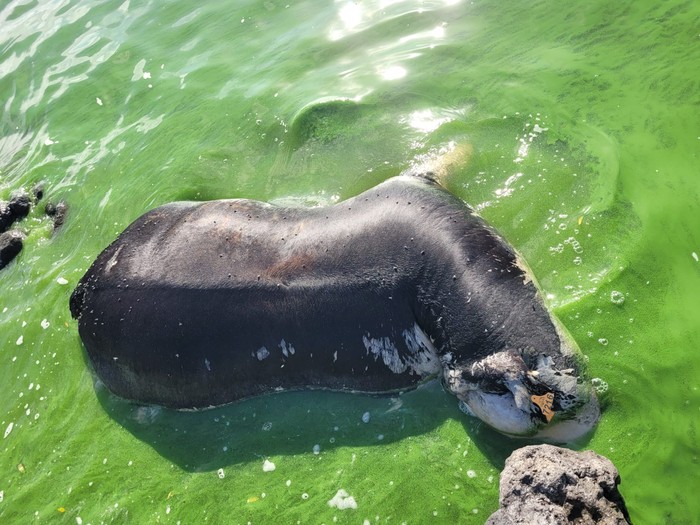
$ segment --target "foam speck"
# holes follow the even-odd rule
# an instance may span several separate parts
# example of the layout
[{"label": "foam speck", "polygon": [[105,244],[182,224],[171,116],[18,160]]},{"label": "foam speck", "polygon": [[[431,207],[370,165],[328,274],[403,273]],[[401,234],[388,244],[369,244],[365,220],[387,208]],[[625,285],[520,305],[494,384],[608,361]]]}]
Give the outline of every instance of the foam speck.
[{"label": "foam speck", "polygon": [[363,423],[369,423],[370,419],[370,412],[366,412],[362,415],[362,419],[361,417]]},{"label": "foam speck", "polygon": [[272,462],[266,459],[265,458],[262,468],[264,472],[271,472],[275,470],[276,469],[276,465]]}]

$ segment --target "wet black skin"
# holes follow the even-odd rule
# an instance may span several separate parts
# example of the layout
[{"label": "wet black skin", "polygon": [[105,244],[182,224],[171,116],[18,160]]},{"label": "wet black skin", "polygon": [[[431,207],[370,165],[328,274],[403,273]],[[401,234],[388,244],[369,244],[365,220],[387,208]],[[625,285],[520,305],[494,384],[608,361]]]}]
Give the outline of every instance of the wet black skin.
[{"label": "wet black skin", "polygon": [[[396,374],[366,349],[362,336],[391,339],[402,357],[409,352],[402,333],[417,324],[430,336],[444,364],[470,376],[469,365],[482,357],[506,349],[522,357],[525,368],[533,368],[538,355],[549,354],[560,369],[576,366],[571,357],[561,355],[559,337],[535,287],[516,264],[515,252],[463,202],[426,177],[399,176],[335,206],[316,208],[284,208],[248,200],[173,203],[146,213],[126,229],[96,260],[72,294],[70,305],[94,371],[113,393],[131,400],[177,408],[204,408],[281,389],[320,388],[344,391],[379,392],[409,389],[425,378],[408,370]],[[495,392],[505,391],[496,372],[468,378]],[[282,339],[296,351],[285,356],[280,345]],[[255,351],[265,346],[270,356],[260,361]]]}]

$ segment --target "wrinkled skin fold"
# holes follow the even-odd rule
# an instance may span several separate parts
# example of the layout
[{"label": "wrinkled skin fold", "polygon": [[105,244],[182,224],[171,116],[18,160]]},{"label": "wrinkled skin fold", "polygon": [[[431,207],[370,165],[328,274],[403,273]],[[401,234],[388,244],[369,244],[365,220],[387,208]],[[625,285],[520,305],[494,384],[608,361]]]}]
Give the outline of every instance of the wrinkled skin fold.
[{"label": "wrinkled skin fold", "polygon": [[310,388],[373,393],[407,390],[435,374],[472,414],[499,431],[516,436],[539,436],[559,441],[573,440],[593,428],[600,411],[585,375],[577,347],[543,303],[531,275],[513,249],[471,209],[427,176],[398,176],[335,206],[312,208],[284,208],[246,199],[171,203],[148,212],[129,226],[94,262],[74,291],[69,304],[94,371],[112,392],[127,399],[181,409],[204,408],[279,390]]}]

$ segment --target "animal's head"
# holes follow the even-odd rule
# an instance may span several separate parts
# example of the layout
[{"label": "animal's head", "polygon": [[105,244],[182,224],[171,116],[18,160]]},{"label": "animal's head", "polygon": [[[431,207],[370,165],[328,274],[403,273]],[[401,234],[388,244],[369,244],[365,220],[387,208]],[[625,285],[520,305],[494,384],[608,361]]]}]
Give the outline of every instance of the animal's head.
[{"label": "animal's head", "polygon": [[467,363],[451,363],[445,365],[444,378],[446,385],[463,403],[466,410],[500,432],[513,436],[531,437],[560,442],[570,442],[587,434],[595,425],[601,412],[593,390],[585,375],[585,367],[574,343],[559,329],[561,346],[556,352],[534,348],[518,349],[507,349]]}]

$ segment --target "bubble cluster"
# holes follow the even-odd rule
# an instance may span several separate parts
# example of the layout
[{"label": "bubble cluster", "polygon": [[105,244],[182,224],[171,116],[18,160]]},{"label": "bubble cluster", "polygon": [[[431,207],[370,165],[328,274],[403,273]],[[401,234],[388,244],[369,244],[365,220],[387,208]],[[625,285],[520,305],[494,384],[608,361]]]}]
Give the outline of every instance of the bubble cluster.
[{"label": "bubble cluster", "polygon": [[591,380],[591,383],[596,392],[600,394],[607,392],[608,388],[608,383],[603,380],[604,379],[598,378],[596,377]]}]

